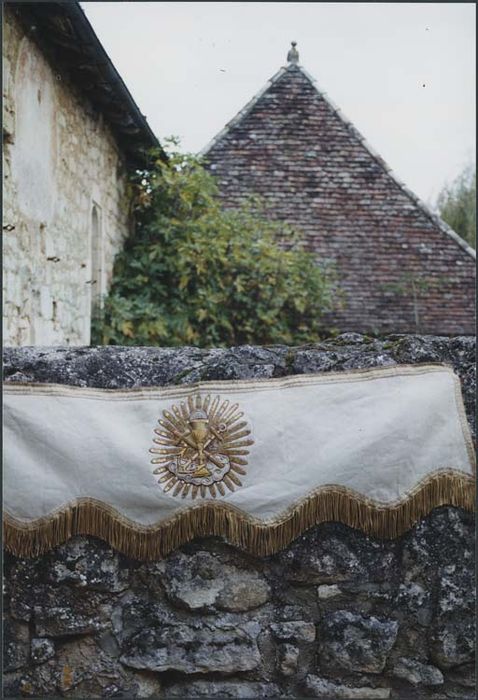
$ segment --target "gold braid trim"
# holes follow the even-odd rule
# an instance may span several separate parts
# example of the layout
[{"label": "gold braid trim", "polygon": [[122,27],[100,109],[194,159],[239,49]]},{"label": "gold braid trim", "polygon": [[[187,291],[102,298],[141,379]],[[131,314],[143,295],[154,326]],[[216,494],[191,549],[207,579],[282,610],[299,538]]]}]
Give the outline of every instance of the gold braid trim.
[{"label": "gold braid trim", "polygon": [[26,523],[4,514],[4,543],[7,550],[19,557],[36,557],[76,535],[87,535],[99,537],[127,556],[141,560],[158,560],[195,537],[222,536],[230,543],[256,556],[271,555],[286,547],[296,538],[314,525],[328,521],[338,521],[378,538],[391,539],[401,535],[434,508],[443,505],[457,506],[473,512],[475,500],[475,480],[459,471],[448,470],[436,473],[424,480],[400,502],[390,505],[378,504],[347,488],[334,485],[321,487],[279,517],[268,521],[257,520],[230,504],[210,501],[186,509],[160,524],[149,526],[142,526],[130,520],[105,503],[89,498],[83,498],[65,505],[49,516]]}]

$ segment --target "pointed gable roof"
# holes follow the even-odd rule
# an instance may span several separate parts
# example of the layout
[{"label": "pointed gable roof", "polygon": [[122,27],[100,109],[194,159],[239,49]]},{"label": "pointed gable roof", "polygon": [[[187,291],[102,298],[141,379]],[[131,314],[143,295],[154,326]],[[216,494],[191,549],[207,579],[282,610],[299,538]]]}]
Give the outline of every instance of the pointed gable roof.
[{"label": "pointed gable roof", "polygon": [[[235,206],[250,193],[263,196],[271,218],[289,222],[304,233],[310,248],[317,252],[318,258],[331,261],[336,265],[345,300],[344,310],[335,312],[329,322],[343,330],[452,333],[474,333],[473,299],[474,250],[398,179],[383,160],[301,65],[292,63],[278,71],[264,87],[201,152],[209,169],[216,175],[225,206]],[[437,305],[444,307],[438,314]]]}]

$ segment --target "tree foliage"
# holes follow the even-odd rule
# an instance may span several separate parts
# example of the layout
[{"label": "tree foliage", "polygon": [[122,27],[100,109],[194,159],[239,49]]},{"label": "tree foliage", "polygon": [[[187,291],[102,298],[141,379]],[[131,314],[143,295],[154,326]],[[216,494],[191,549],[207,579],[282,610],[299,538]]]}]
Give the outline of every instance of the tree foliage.
[{"label": "tree foliage", "polygon": [[474,248],[476,248],[476,169],[468,166],[455,180],[451,185],[444,187],[437,200],[437,207],[441,217],[449,226]]},{"label": "tree foliage", "polygon": [[[181,154],[175,150],[166,163],[158,157],[151,169],[136,175],[133,184],[135,191],[136,229],[116,259],[110,292],[93,323],[93,343],[104,344],[174,346],[188,344],[204,347],[244,344],[298,343],[315,341],[320,338],[323,313],[331,308],[334,294],[332,270],[318,266],[313,255],[305,250],[298,234],[285,225],[272,222],[265,217],[258,199],[233,210],[223,210],[214,179],[194,156]],[[277,245],[286,240],[287,250]]]}]

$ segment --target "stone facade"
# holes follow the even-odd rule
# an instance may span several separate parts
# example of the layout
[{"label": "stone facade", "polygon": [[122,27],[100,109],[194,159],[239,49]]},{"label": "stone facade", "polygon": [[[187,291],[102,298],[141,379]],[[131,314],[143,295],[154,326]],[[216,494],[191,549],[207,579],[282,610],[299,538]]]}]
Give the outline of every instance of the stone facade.
[{"label": "stone facade", "polygon": [[437,217],[391,173],[390,169],[325,94],[317,89],[314,81],[301,66],[291,64],[278,72],[265,87],[225,128],[203,151],[210,170],[218,179],[219,188],[225,207],[235,207],[248,195],[254,194],[263,197],[268,217],[289,223],[303,234],[309,249],[317,253],[318,262],[335,265],[341,292],[337,297],[338,306],[327,322],[343,331],[436,333],[449,335],[474,333],[474,251]]},{"label": "stone facade", "polygon": [[[326,523],[311,529],[283,551],[268,558],[254,558],[233,548],[220,538],[196,539],[157,563],[143,563],[128,559],[95,538],[76,538],[40,558],[29,560],[5,556],[4,696],[9,697],[210,697],[221,698],[314,697],[318,698],[468,700],[474,699],[474,515],[455,508],[439,507],[398,540],[379,541],[338,523]],[[194,348],[7,348],[4,352],[4,373],[6,382],[50,382],[110,388],[181,384],[202,380],[260,378],[425,362],[444,362],[452,366],[461,379],[467,415],[473,430],[475,388],[474,339],[465,337],[446,338],[397,335],[375,339],[352,333],[312,346],[289,348],[282,346],[202,350]]]},{"label": "stone facade", "polygon": [[92,298],[106,292],[111,275],[114,257],[131,228],[130,203],[127,191],[127,176],[124,159],[111,130],[101,114],[68,78],[61,65],[52,65],[7,5],[4,9],[3,39],[4,81],[4,188],[3,192],[4,340],[5,345],[75,345],[89,344]]}]

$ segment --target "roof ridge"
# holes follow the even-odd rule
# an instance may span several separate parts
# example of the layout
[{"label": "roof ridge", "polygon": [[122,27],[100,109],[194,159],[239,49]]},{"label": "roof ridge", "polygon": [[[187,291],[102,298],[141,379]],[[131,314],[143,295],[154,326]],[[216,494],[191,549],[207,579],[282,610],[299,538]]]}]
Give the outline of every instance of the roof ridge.
[{"label": "roof ridge", "polygon": [[265,92],[290,68],[286,66],[280,68],[251,99],[246,104],[210,141],[199,151],[198,155],[202,157],[219,141],[230,132],[231,129],[249,113]]},{"label": "roof ridge", "polygon": [[396,175],[392,169],[355,126],[351,121],[328,95],[326,91],[322,91],[319,87],[316,79],[300,64],[291,64],[281,68],[271,77],[260,91],[255,94],[252,98],[199,153],[199,157],[204,157],[210,149],[226,136],[252,109],[267,90],[280,78],[287,72],[299,70],[309,81],[320,96],[329,106],[336,115],[365,149],[391,178],[399,188],[440,230],[444,234],[453,240],[474,259],[476,259],[476,251],[445,222],[436,214]]}]

